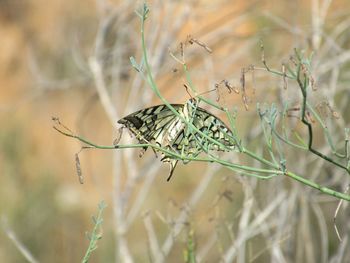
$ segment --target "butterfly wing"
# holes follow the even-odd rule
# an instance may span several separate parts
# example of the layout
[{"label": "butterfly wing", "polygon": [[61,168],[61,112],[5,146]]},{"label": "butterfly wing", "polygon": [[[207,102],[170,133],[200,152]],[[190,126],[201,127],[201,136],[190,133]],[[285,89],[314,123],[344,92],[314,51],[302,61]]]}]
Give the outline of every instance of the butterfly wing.
[{"label": "butterfly wing", "polygon": [[213,150],[226,151],[230,148],[234,147],[236,145],[232,141],[233,135],[231,131],[224,122],[220,120],[220,119],[204,109],[198,107],[195,113],[195,117],[193,123],[198,129],[209,137],[219,142],[227,148],[223,148],[218,145],[211,142],[206,138],[197,132],[193,134],[194,138],[200,141],[202,145],[204,142],[208,143],[209,150]]},{"label": "butterfly wing", "polygon": [[[198,107],[198,101],[191,99],[184,106],[184,116],[187,121],[193,124],[201,133],[195,130],[191,129],[188,125],[184,131],[184,132],[178,134],[178,137],[174,141],[174,145],[180,148],[184,152],[188,154],[195,155],[203,151],[208,152],[209,150],[213,150],[226,151],[234,148],[235,144],[232,139],[233,135],[230,129],[226,125],[226,124],[213,114],[202,108]],[[214,139],[224,146],[213,143],[209,138]],[[206,136],[202,135],[205,134]]]},{"label": "butterfly wing", "polygon": [[[180,117],[173,113],[167,106],[163,104],[139,110],[119,120],[118,123],[122,124],[132,132],[141,144],[155,142],[160,146],[182,153],[186,155],[195,156],[203,151],[214,150],[218,150],[223,151],[228,149],[221,147],[211,142],[203,135],[191,129],[182,121]],[[198,129],[209,137],[216,140],[225,146],[229,148],[234,145],[229,137],[234,136],[225,123],[215,116],[204,109],[197,106],[193,109],[189,110],[189,104],[171,104],[182,117],[193,124]],[[178,160],[163,153],[162,161],[170,163],[170,174],[168,179],[169,181],[177,164]],[[143,148],[147,151],[147,146]]]},{"label": "butterfly wing", "polygon": [[[180,118],[173,113],[167,106],[163,104],[143,109],[133,113],[119,120],[118,123],[122,124],[130,130],[136,137],[140,143],[147,143],[154,141],[163,147],[169,146],[175,150],[181,150],[185,147],[188,149],[195,149],[198,144],[202,145],[206,142],[209,146],[209,150],[226,150],[217,145],[209,142],[207,138],[195,131],[189,132],[189,128],[182,122]],[[209,137],[216,140],[229,148],[235,145],[229,137],[233,137],[233,134],[223,121],[209,112],[202,108],[196,106],[196,109],[191,112],[192,116],[187,117],[194,126]],[[184,104],[172,104],[173,107],[184,117],[183,108],[184,110]]]},{"label": "butterfly wing", "polygon": [[[180,127],[179,119],[167,106],[163,104],[143,109],[133,113],[119,120],[118,123],[122,124],[130,130],[136,137],[140,143],[148,143],[152,141],[156,142],[161,146],[165,146],[165,142],[168,137],[176,132]],[[180,114],[183,107],[183,105],[179,104],[171,104]]]}]

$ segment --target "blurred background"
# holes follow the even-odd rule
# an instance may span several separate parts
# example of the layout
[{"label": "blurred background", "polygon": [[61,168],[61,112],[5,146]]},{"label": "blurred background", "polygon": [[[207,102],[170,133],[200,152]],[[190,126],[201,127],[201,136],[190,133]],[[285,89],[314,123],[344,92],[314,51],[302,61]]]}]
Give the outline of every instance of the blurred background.
[{"label": "blurred background", "polygon": [[[350,262],[349,235],[349,209],[346,201],[340,208],[336,221],[343,241],[338,240],[332,223],[338,200],[286,178],[260,180],[232,172],[215,164],[193,163],[178,166],[171,181],[167,183],[168,165],[161,163],[150,150],[140,159],[137,150],[86,150],[79,154],[85,183],[79,183],[75,168],[74,154],[80,150],[81,143],[60,134],[52,128],[52,117],[57,117],[74,132],[98,144],[110,146],[117,135],[117,120],[139,109],[161,103],[130,63],[130,56],[141,62],[140,20],[134,12],[142,7],[142,1],[84,1],[0,0],[0,226],[0,262],[78,262],[83,258],[89,242],[85,234],[93,228],[91,216],[98,212],[98,203],[104,199],[108,206],[103,212],[103,236],[89,262],[186,262],[190,242],[195,243],[196,262]],[[349,127],[350,5],[349,0],[268,1],[182,1],[149,1],[150,14],[146,24],[146,43],[155,79],[164,97],[172,103],[183,103],[190,98],[183,85],[187,82],[181,66],[169,53],[179,56],[180,45],[191,37],[199,41],[185,46],[185,58],[194,84],[200,92],[211,90],[225,78],[236,88],[241,84],[241,69],[253,65],[262,68],[260,42],[264,43],[265,57],[270,66],[279,70],[296,48],[314,53],[313,72],[318,87],[311,99],[315,105],[326,100],[339,115],[338,120],[325,112],[322,116],[331,129],[332,136],[338,147],[344,144],[344,128]],[[241,95],[222,91],[219,103],[231,109],[238,108],[237,128],[243,142],[257,152],[263,152],[264,143],[261,126],[256,110],[256,103],[277,103],[281,109],[286,98],[298,103],[298,91],[292,82],[285,92],[282,78],[263,71],[245,75],[250,109],[245,109]],[[349,182],[348,175],[308,153],[286,149],[287,166],[300,175],[335,190],[344,191]],[[327,154],[332,154],[321,133],[317,132],[316,146]],[[229,160],[254,166],[258,164],[239,156],[226,156]],[[123,144],[135,142],[126,131],[122,139]],[[226,122],[225,116],[208,107]],[[216,93],[207,93],[209,98],[215,99]],[[295,126],[302,125],[295,118]]]}]

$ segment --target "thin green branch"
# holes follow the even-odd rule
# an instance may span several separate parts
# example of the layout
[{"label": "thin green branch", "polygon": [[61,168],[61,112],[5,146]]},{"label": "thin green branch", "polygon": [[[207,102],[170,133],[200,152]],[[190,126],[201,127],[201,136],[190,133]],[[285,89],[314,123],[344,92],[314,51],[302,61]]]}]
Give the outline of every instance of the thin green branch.
[{"label": "thin green branch", "polygon": [[[238,172],[242,172],[247,175],[252,176],[263,179],[269,179],[278,175],[285,175],[306,185],[314,188],[326,194],[331,195],[344,200],[350,201],[350,196],[315,183],[296,174],[288,171],[288,172],[281,170],[277,165],[270,162],[258,156],[244,147],[241,152],[273,168],[273,170],[269,169],[262,169],[241,165],[235,164],[218,158],[212,155],[209,155],[209,158],[198,157],[184,156],[180,154],[161,147],[155,144],[141,144],[119,145],[103,146],[105,145],[98,145],[89,141],[88,140],[77,135],[61,131],[61,130],[54,126],[55,130],[66,136],[76,139],[88,145],[98,149],[108,149],[110,150],[115,149],[138,148],[150,147],[158,151],[170,156],[175,159],[186,161],[209,162],[215,162],[220,164],[226,167],[231,170]],[[267,176],[263,176],[255,174],[270,174]]]},{"label": "thin green branch", "polygon": [[273,70],[269,68],[254,67],[254,70],[260,70],[267,71],[276,75],[290,79],[294,80],[296,76],[292,75],[289,75],[285,73],[275,70]]},{"label": "thin green branch", "polygon": [[[295,75],[294,79],[296,80],[300,89],[302,95],[301,116],[301,120],[304,125],[306,125],[308,132],[307,150],[327,161],[345,170],[349,175],[350,173],[349,165],[346,166],[325,155],[313,148],[313,131],[312,124],[308,121],[307,116],[307,110],[310,110],[322,127],[327,139],[327,141],[331,148],[333,153],[338,157],[345,158],[346,154],[346,149],[344,154],[340,154],[336,151],[330,135],[327,128],[319,116],[308,102],[307,94],[307,90],[310,85],[310,79],[308,67],[309,68],[311,67],[310,58],[304,59],[302,55],[295,49],[295,54],[296,62],[293,57],[291,60],[296,66]],[[267,71],[280,76],[289,77],[283,72],[272,70],[268,67],[264,59],[263,62]],[[290,145],[299,148],[304,149],[303,147],[295,144],[290,141],[285,139],[276,132],[275,131],[276,136],[281,140]],[[293,71],[289,67],[288,68],[289,71]],[[301,77],[303,72],[303,82]]]},{"label": "thin green branch", "polygon": [[[299,149],[306,150],[308,149],[306,145],[305,144],[301,145],[294,143],[287,138],[286,137],[286,133],[284,138],[277,130],[275,123],[275,121],[277,117],[277,114],[273,120],[270,118],[271,119],[261,118],[263,120],[269,125],[272,132],[279,140],[291,146]],[[284,118],[284,113],[282,113],[282,119],[283,117],[282,124],[282,130],[285,130],[285,126],[283,122],[285,117]],[[258,105],[258,109],[259,115],[264,114],[260,112],[260,109]],[[302,141],[299,142],[303,143]],[[301,137],[297,138],[300,139],[300,138]],[[263,127],[264,129],[264,126]]]},{"label": "thin green branch", "polygon": [[304,75],[304,82],[303,84],[300,75],[301,71],[304,64],[298,52],[295,52],[299,61],[298,65],[297,66],[297,82],[299,86],[302,96],[303,102],[302,100],[301,116],[301,120],[303,124],[307,126],[308,134],[308,150],[314,154],[327,161],[343,169],[349,173],[350,173],[346,166],[345,166],[329,157],[325,155],[313,148],[313,131],[312,124],[308,121],[306,116],[307,108],[307,89],[309,86],[308,80],[307,82],[308,77],[305,72]]},{"label": "thin green branch", "polygon": [[103,222],[102,214],[107,205],[106,205],[104,201],[101,201],[98,206],[99,211],[97,217],[92,216],[93,224],[94,222],[94,227],[91,233],[92,234],[87,234],[87,236],[90,242],[87,250],[82,261],[82,263],[87,263],[89,260],[93,251],[97,249],[97,243],[102,237],[102,233],[101,226]]},{"label": "thin green branch", "polygon": [[332,138],[327,127],[320,117],[311,105],[307,102],[307,106],[308,110],[310,110],[313,115],[319,123],[321,126],[324,132],[328,143],[331,148],[333,154],[340,158],[346,158],[346,151],[344,154],[338,153],[336,149],[335,148]]},{"label": "thin green branch", "polygon": [[161,94],[159,89],[156,84],[154,79],[152,73],[148,58],[145,40],[145,36],[144,31],[145,23],[149,10],[146,4],[144,4],[143,8],[143,12],[141,22],[141,38],[144,62],[145,64],[147,80],[151,88],[155,93],[168,108],[188,126],[188,127],[196,132],[213,143],[224,149],[230,150],[228,147],[222,144],[218,141],[212,138],[201,131],[190,122],[187,120],[180,114],[176,110]]},{"label": "thin green branch", "polygon": [[312,181],[306,179],[300,176],[299,176],[292,172],[286,172],[285,175],[291,178],[304,184],[320,191],[328,195],[334,196],[334,197],[348,201],[350,201],[350,195],[345,194],[320,185]]},{"label": "thin green branch", "polygon": [[[226,167],[231,167],[251,172],[255,172],[269,174],[281,174],[280,171],[264,169],[260,169],[247,166],[239,165],[231,163],[227,161],[222,160],[211,155],[210,158],[193,157],[191,156],[179,154],[180,153],[165,148],[158,145],[149,143],[141,144],[116,145],[107,146],[105,145],[98,145],[87,140],[77,135],[72,134],[64,132],[54,126],[54,129],[64,135],[78,140],[86,144],[90,149],[90,146],[97,149],[103,149],[108,150],[117,149],[138,148],[142,148],[149,147],[167,155],[174,159],[185,161],[211,162],[216,162]],[[274,167],[277,168],[279,167]]]}]

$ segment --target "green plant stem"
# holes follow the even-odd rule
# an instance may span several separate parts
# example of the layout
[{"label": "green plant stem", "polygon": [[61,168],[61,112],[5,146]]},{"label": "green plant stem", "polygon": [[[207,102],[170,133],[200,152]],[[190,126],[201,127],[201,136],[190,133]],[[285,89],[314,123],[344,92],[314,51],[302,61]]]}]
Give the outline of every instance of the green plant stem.
[{"label": "green plant stem", "polygon": [[242,149],[242,153],[243,153],[254,159],[258,161],[275,169],[276,169],[280,168],[275,164],[257,155],[246,148],[243,147]]},{"label": "green plant stem", "polygon": [[[141,144],[119,145],[110,145],[106,146],[102,145],[98,145],[89,141],[86,139],[76,135],[61,131],[61,130],[54,126],[57,131],[64,135],[78,140],[88,145],[89,148],[92,147],[99,149],[118,149],[135,148],[139,148],[150,147],[154,149],[164,153],[176,159],[182,160],[204,162],[215,162],[227,167],[232,170],[238,171],[251,172],[274,175],[284,175],[302,183],[306,185],[316,189],[324,193],[335,197],[343,200],[350,201],[350,195],[345,194],[320,185],[314,182],[304,178],[292,172],[288,171],[281,171],[278,166],[272,163],[265,159],[258,156],[252,152],[245,148],[244,147],[242,153],[246,154],[249,156],[274,169],[275,170],[265,169],[260,169],[247,166],[239,165],[213,157],[209,158],[205,158],[184,156],[175,152],[162,148],[155,144]],[[262,179],[268,179],[274,176],[267,176]]]},{"label": "green plant stem", "polygon": [[337,152],[336,150],[333,142],[331,136],[327,127],[323,122],[321,118],[309,103],[307,102],[306,104],[308,108],[319,123],[321,126],[324,132],[328,143],[332,150],[333,154],[340,158],[346,158],[346,152],[343,154]]},{"label": "green plant stem", "polygon": [[224,149],[230,149],[226,147],[226,146],[217,141],[201,131],[190,122],[188,121],[179,114],[176,110],[161,94],[154,80],[151,70],[148,58],[146,47],[144,29],[147,11],[147,7],[144,6],[141,22],[141,38],[143,53],[143,57],[145,65],[146,71],[147,80],[150,86],[155,93],[167,107],[189,127],[205,138],[209,141],[215,144]]},{"label": "green plant stem", "polygon": [[314,154],[327,161],[343,169],[349,173],[350,172],[347,168],[347,167],[343,165],[329,157],[321,153],[313,148],[313,131],[311,123],[307,120],[306,116],[307,100],[307,92],[308,82],[306,81],[307,77],[305,75],[305,80],[303,84],[300,78],[301,64],[301,60],[297,68],[297,81],[302,94],[303,99],[301,113],[302,117],[301,120],[303,124],[307,126],[308,134],[308,150]]},{"label": "green plant stem", "polygon": [[[296,80],[302,95],[301,118],[302,123],[307,127],[308,133],[308,141],[306,147],[306,149],[323,159],[346,171],[350,175],[350,167],[344,165],[325,155],[313,148],[313,131],[312,124],[308,121],[306,117],[306,113],[307,109],[310,110],[322,127],[323,130],[327,139],[327,141],[331,148],[333,153],[338,157],[342,158],[346,158],[346,150],[344,154],[340,154],[336,151],[330,135],[327,128],[313,108],[309,104],[307,100],[307,89],[309,85],[309,78],[304,71],[304,83],[302,82],[301,77],[302,68],[306,66],[310,66],[310,64],[307,60],[306,63],[296,49],[295,52],[296,58],[297,60],[295,73],[290,70],[292,76],[288,76],[281,72],[268,68],[266,64],[264,64],[267,71],[280,76],[284,76]],[[292,143],[287,141],[276,132],[275,133],[278,138],[292,146],[300,148],[300,146],[292,144]]]},{"label": "green plant stem", "polygon": [[320,191],[328,195],[334,196],[334,197],[348,201],[350,201],[350,195],[345,194],[320,185],[312,181],[306,179],[300,176],[299,176],[292,172],[286,172],[285,174],[286,176],[291,178],[304,184]]},{"label": "green plant stem", "polygon": [[106,203],[105,205],[104,201],[101,201],[98,206],[98,210],[99,209],[97,217],[93,217],[94,227],[89,238],[90,241],[89,244],[88,248],[85,254],[83,260],[82,258],[82,263],[87,263],[89,260],[93,251],[97,249],[97,243],[102,237],[102,233],[98,233],[101,232],[101,226],[103,221],[102,216],[103,211],[106,207]]}]

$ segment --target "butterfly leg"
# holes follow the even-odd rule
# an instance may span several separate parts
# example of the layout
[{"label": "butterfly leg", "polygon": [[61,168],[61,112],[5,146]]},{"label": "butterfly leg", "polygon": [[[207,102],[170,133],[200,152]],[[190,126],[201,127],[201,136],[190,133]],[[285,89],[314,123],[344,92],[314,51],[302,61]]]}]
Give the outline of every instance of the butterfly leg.
[{"label": "butterfly leg", "polygon": [[170,166],[170,170],[169,175],[167,179],[167,181],[171,181],[170,180],[177,165],[178,161],[179,160],[171,160],[173,161],[169,161]]},{"label": "butterfly leg", "polygon": [[146,151],[148,147],[144,147],[140,150],[139,154],[139,158],[141,158],[144,154]]},{"label": "butterfly leg", "polygon": [[[153,153],[154,153],[156,158],[158,158],[158,155],[155,149],[152,147]],[[161,146],[161,144],[157,142],[156,143],[160,148]]]},{"label": "butterfly leg", "polygon": [[113,144],[114,146],[118,145],[119,142],[122,136],[123,130],[125,127],[120,127],[117,131],[116,137],[113,142]]}]

